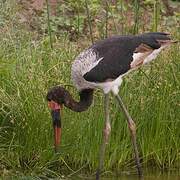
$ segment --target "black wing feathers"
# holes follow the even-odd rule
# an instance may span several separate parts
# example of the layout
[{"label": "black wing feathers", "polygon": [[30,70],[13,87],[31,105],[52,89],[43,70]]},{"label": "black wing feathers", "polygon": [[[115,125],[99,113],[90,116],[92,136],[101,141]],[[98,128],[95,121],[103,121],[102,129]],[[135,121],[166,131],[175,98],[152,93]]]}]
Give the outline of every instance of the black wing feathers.
[{"label": "black wing feathers", "polygon": [[141,39],[142,43],[146,44],[154,49],[157,49],[161,47],[161,46],[158,42],[157,40],[169,40],[171,39],[167,36],[170,34],[158,32],[153,32],[155,33],[147,33],[137,36]]},{"label": "black wing feathers", "polygon": [[157,49],[161,46],[158,42],[157,40],[170,40],[170,39],[167,35],[169,34],[163,33],[158,32],[156,33],[148,33],[136,36],[117,36],[106,39],[98,42],[90,47],[91,48],[96,52],[99,58],[103,57],[103,59],[93,68],[83,76],[87,81],[94,82],[104,82],[108,80],[109,79],[115,79],[120,76],[120,75],[125,73],[130,69],[130,65],[133,59],[133,54],[138,46],[140,46],[140,44],[145,44],[149,46],[153,49]]}]

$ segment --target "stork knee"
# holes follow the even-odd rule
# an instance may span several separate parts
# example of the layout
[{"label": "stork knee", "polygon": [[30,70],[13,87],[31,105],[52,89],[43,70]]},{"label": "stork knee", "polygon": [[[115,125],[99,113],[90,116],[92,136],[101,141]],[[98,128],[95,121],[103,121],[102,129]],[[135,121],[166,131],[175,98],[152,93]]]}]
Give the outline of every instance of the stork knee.
[{"label": "stork knee", "polygon": [[104,129],[103,128],[103,133],[105,140],[106,145],[108,142],[109,135],[111,131],[111,126],[109,122],[107,124],[106,122]]},{"label": "stork knee", "polygon": [[131,119],[128,124],[130,130],[132,134],[136,134],[136,126],[135,122]]}]

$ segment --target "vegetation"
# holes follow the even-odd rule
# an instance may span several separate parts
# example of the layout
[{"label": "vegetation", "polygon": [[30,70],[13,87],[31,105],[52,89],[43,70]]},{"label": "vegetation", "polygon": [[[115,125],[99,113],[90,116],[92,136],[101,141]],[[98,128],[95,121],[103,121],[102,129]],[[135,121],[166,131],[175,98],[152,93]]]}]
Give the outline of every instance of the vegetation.
[{"label": "vegetation", "polygon": [[[99,146],[101,142],[103,122],[103,106],[102,102],[103,96],[101,91],[97,90],[93,104],[87,112],[75,113],[63,108],[62,117],[63,128],[61,149],[58,154],[53,153],[53,145],[51,119],[45,98],[49,88],[55,85],[65,85],[76,97],[77,93],[70,80],[71,63],[78,53],[91,44],[92,37],[96,40],[114,34],[134,34],[146,31],[167,31],[172,33],[174,39],[179,39],[179,31],[177,27],[179,15],[176,11],[174,16],[163,16],[164,10],[162,4],[157,1],[131,1],[127,4],[122,0],[115,4],[108,2],[103,4],[99,1],[90,1],[85,5],[83,0],[76,1],[70,0],[62,3],[59,12],[64,16],[50,17],[50,23],[47,23],[47,13],[46,9],[39,15],[34,16],[35,29],[30,30],[27,23],[21,23],[19,13],[23,8],[14,0],[5,0],[0,3],[0,123],[0,173],[3,177],[12,176],[20,176],[24,174],[28,176],[37,176],[41,178],[71,176],[77,173],[92,175],[97,166]],[[180,96],[179,49],[177,44],[162,53],[155,62],[132,73],[125,78],[120,92],[137,124],[138,132],[137,132],[143,167],[156,167],[162,170],[174,168],[180,169],[180,119],[179,102]],[[111,103],[111,112],[112,130],[110,140],[107,146],[105,165],[105,170],[112,173],[119,173],[130,168],[132,172],[135,172],[132,149],[127,125],[112,96]],[[48,25],[53,37],[49,41]],[[88,31],[90,25],[93,32]],[[88,19],[87,8],[89,12],[89,22]]]}]

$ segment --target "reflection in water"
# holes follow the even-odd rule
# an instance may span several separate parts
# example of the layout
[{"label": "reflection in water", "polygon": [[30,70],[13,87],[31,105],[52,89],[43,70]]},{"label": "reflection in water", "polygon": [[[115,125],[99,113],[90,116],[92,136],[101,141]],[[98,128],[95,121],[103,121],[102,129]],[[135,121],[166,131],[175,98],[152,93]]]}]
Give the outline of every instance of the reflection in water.
[{"label": "reflection in water", "polygon": [[172,176],[174,175],[169,176],[163,175],[158,176],[151,175],[147,176],[143,176],[145,177],[142,179],[137,178],[139,177],[133,176],[129,176],[113,177],[105,178],[101,178],[101,180],[180,180],[180,176],[176,175]]},{"label": "reflection in water", "polygon": [[[140,179],[139,179],[137,175],[131,175],[126,172],[126,175],[120,174],[122,175],[115,176],[111,176],[106,172],[107,174],[102,175],[100,180],[180,180],[180,169],[175,171],[162,172],[155,170],[157,171],[144,170],[144,177]],[[95,175],[93,176],[88,176],[80,174],[78,176],[78,174],[75,176],[71,176],[68,178],[62,178],[65,180],[95,180]],[[40,178],[34,177],[28,176],[30,177],[24,176],[22,177],[11,178],[7,178],[5,179],[20,180],[31,180],[42,179]],[[55,180],[63,180],[60,178],[55,178]],[[42,178],[46,180],[46,177]],[[48,176],[47,179],[49,179]],[[53,177],[52,179],[54,179]],[[0,179],[1,180],[1,177]]]},{"label": "reflection in water", "polygon": [[[154,171],[144,171],[144,177],[142,178],[137,177],[139,176],[133,175],[127,175],[111,176],[106,176],[105,178],[105,175],[101,177],[101,180],[180,180],[180,169],[178,172],[177,170],[175,171],[162,172]],[[89,180],[93,180],[95,179],[95,175],[94,177],[87,177],[80,176],[72,178],[74,180],[83,180],[81,179],[86,180],[86,179]]]}]

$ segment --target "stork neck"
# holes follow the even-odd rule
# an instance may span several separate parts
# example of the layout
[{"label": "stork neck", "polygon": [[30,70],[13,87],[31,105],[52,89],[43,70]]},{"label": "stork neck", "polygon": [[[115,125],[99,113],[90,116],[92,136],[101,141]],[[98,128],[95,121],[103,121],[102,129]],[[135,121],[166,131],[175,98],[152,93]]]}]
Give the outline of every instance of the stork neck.
[{"label": "stork neck", "polygon": [[69,95],[65,97],[64,101],[64,105],[70,109],[77,112],[81,112],[87,110],[90,105],[92,104],[93,96],[93,89],[86,89],[82,90],[79,94],[80,98],[80,101],[78,102],[74,100],[70,94],[67,94]]}]

